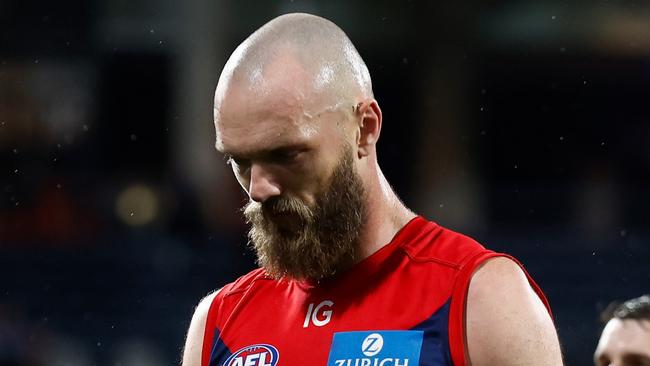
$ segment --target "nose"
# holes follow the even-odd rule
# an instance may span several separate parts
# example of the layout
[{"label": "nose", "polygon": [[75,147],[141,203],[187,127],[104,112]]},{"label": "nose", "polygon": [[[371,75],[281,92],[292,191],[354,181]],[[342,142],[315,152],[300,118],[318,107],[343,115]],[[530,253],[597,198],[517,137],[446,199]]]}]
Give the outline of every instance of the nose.
[{"label": "nose", "polygon": [[274,178],[272,174],[262,166],[258,164],[254,164],[251,166],[249,188],[248,192],[251,199],[256,202],[262,203],[270,198],[281,194],[281,190],[279,185]]}]

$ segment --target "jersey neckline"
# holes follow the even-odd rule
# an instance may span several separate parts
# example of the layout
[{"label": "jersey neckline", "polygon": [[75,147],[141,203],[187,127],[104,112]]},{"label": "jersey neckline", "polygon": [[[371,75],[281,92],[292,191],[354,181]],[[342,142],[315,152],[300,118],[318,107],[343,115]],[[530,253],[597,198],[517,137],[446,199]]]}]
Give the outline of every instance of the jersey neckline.
[{"label": "jersey neckline", "polygon": [[291,280],[303,289],[308,291],[315,288],[329,286],[344,283],[351,278],[355,278],[359,279],[369,276],[377,271],[386,260],[398,249],[412,242],[418,235],[423,227],[429,224],[438,225],[427,220],[421,216],[417,215],[404,225],[387,244],[383,246],[375,252],[350,268],[330,278],[321,281],[305,280]]}]

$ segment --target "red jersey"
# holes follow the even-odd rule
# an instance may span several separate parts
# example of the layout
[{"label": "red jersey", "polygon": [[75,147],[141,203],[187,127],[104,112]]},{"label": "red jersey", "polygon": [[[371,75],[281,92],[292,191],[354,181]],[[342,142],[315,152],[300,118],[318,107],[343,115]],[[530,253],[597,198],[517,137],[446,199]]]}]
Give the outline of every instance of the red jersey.
[{"label": "red jersey", "polygon": [[[470,238],[442,227],[417,216],[398,232],[391,242],[347,271],[317,285],[289,279],[275,280],[266,275],[264,269],[257,269],[227,285],[215,296],[208,313],[202,352],[202,366],[302,366],[311,365],[344,366],[386,366],[465,365],[464,326],[464,309],[469,282],[474,271],[488,259],[506,255],[488,250]],[[547,301],[535,282],[526,274],[532,287],[550,311]]]}]

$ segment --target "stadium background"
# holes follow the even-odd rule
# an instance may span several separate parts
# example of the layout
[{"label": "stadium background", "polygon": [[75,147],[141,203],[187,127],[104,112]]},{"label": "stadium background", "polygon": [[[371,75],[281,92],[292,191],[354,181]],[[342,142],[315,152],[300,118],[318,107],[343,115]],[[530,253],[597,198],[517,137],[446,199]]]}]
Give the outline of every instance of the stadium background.
[{"label": "stadium background", "polygon": [[255,266],[253,256],[245,246],[245,230],[238,209],[244,198],[221,157],[213,150],[214,136],[211,121],[213,89],[227,56],[247,35],[274,16],[291,11],[307,11],[330,18],[348,33],[369,66],[385,121],[378,154],[385,173],[407,205],[443,225],[471,235],[492,249],[510,252],[522,260],[550,298],[568,365],[589,365],[600,329],[599,312],[612,300],[633,297],[648,291],[650,247],[650,2],[628,0],[550,1],[245,1],[9,1],[0,1],[0,365],[177,365],[193,307],[202,296]]}]

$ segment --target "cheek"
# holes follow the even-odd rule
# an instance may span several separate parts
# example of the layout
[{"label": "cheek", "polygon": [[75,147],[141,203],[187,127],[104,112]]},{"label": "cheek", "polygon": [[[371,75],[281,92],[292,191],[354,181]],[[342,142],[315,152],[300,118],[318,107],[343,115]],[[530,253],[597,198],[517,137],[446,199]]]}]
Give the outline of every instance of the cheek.
[{"label": "cheek", "polygon": [[321,174],[320,172],[322,169],[316,161],[302,163],[299,167],[282,168],[278,173],[283,187],[286,193],[297,196],[307,203],[312,204],[314,195],[318,190],[321,185]]},{"label": "cheek", "polygon": [[331,174],[334,170],[335,166],[323,153],[314,152],[311,156],[299,164],[293,167],[284,169],[280,174],[285,190],[289,193],[299,197],[305,202],[310,205],[314,205],[316,196],[327,188]]}]

